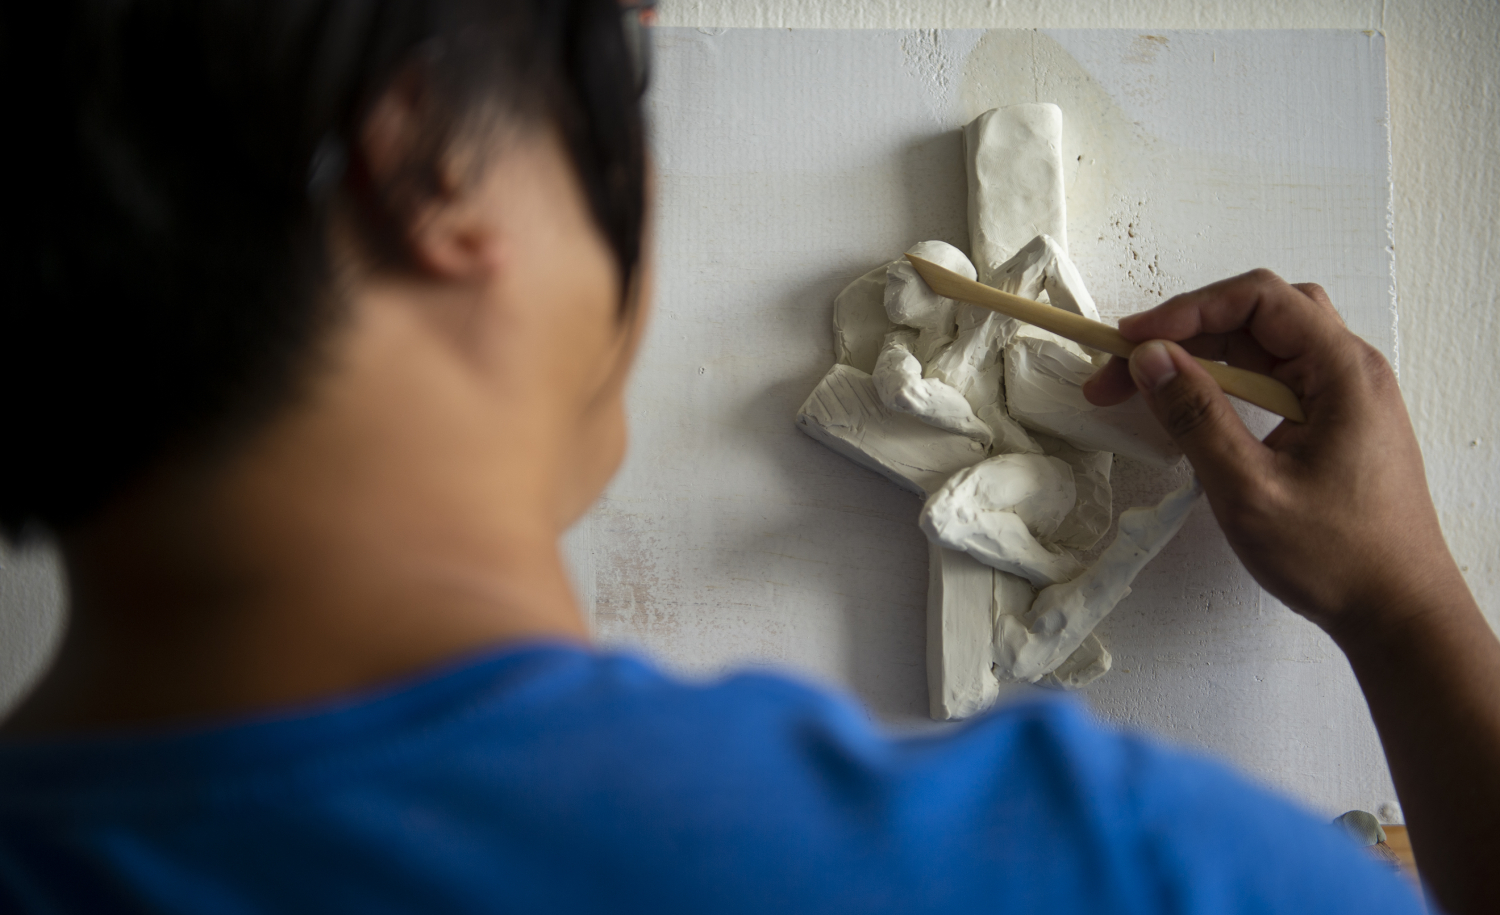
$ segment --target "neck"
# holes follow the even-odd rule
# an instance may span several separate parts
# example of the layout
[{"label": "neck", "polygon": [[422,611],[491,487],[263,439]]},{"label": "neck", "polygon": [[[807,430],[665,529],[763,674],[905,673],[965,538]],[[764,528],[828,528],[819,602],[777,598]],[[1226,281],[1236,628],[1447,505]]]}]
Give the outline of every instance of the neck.
[{"label": "neck", "polygon": [[564,437],[556,410],[533,398],[498,399],[484,389],[492,383],[452,357],[450,337],[373,297],[360,307],[335,362],[304,400],[210,472],[164,467],[94,521],[63,540],[71,593],[70,631],[54,670],[6,726],[7,730],[39,732],[206,719],[301,703],[406,676],[459,655],[514,641],[587,639],[558,550]]}]

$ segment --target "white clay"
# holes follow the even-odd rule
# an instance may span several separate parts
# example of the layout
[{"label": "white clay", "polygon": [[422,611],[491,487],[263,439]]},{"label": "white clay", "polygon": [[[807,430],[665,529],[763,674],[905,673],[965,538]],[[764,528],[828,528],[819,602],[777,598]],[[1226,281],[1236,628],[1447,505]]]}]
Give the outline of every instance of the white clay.
[{"label": "white clay", "polygon": [[1044,287],[1052,305],[1082,316],[1094,321],[1100,320],[1098,309],[1084,283],[1081,275],[1064,248],[1049,236],[1042,235],[1037,238],[1046,246],[1049,256],[1046,260]]},{"label": "white clay", "polygon": [[913,417],[890,411],[883,406],[870,376],[848,365],[834,365],[800,409],[796,421],[805,433],[854,462],[882,474],[913,493],[924,494],[937,490],[952,474],[985,458],[986,448],[969,438],[940,430]]},{"label": "white clay", "polygon": [[1034,236],[1049,235],[1066,249],[1066,224],[1061,145],[1062,115],[1056,104],[1028,103],[987,111],[965,127],[963,132],[968,179],[971,258],[980,282],[992,285],[998,268]]},{"label": "white clay", "polygon": [[1095,321],[1099,320],[1098,310],[1077,269],[1069,257],[1065,247],[1050,236],[1043,234],[1030,240],[996,270],[993,286],[1036,300],[1040,291],[1046,291],[1049,304]]},{"label": "white clay", "polygon": [[1060,459],[1034,454],[1000,455],[958,472],[929,498],[919,517],[919,525],[930,541],[951,549],[960,549],[989,566],[1023,577],[1038,588],[1068,579],[1082,570],[1079,561],[1067,551],[1048,547],[1041,539],[1050,537],[1074,508],[1076,495],[1071,469]]},{"label": "white clay", "polygon": [[1114,455],[1110,452],[1082,451],[1060,439],[1039,434],[1034,439],[1043,453],[1064,461],[1071,468],[1076,492],[1075,508],[1062,522],[1052,536],[1050,542],[1080,550],[1090,549],[1108,531],[1112,516],[1112,488],[1110,480]]},{"label": "white clay", "polygon": [[1006,347],[1004,360],[1006,405],[1012,417],[1030,429],[1061,438],[1080,450],[1113,452],[1157,466],[1170,467],[1179,461],[1182,454],[1151,413],[1142,398],[1136,397],[1114,407],[1097,408],[1084,398],[1081,385],[1097,368],[1074,344],[1039,329],[1029,328],[1015,336]]},{"label": "white clay", "polygon": [[[954,314],[959,303],[936,293],[923,281],[909,262],[903,258],[891,263],[887,270],[883,306],[891,323],[912,328],[919,332],[919,338],[913,350],[919,361],[924,365],[942,348],[952,342],[957,332]],[[959,249],[943,241],[925,241],[913,246],[907,253],[929,260],[970,279],[976,276],[973,266]]]},{"label": "white clay", "polygon": [[[1095,545],[1109,528],[1112,496],[1109,483],[1114,453],[1080,450],[1065,441],[1045,435],[1019,437],[999,422],[998,417],[988,411],[979,417],[995,432],[995,453],[1043,453],[1064,460],[1071,466],[1079,500],[1052,540],[1081,550]],[[1037,236],[1025,245],[996,272],[995,287],[1033,300],[1046,293],[1052,305],[1096,321],[1100,315],[1071,258],[1050,236]],[[1030,326],[1019,328],[1020,335],[1050,337],[1080,359],[1088,359],[1085,349]],[[1020,424],[1005,410],[1005,423],[1020,429]]]},{"label": "white clay", "polygon": [[836,363],[852,366],[867,374],[873,372],[878,354],[886,336],[894,327],[886,315],[884,303],[887,265],[882,265],[857,279],[844,288],[834,300],[833,321]]},{"label": "white clay", "polygon": [[[929,585],[927,619],[927,668],[930,714],[935,721],[967,718],[993,705],[998,695],[998,683],[992,670],[994,619],[992,604],[996,572],[965,554],[929,544]],[[1027,587],[1026,602],[1028,606],[1032,595]]]},{"label": "white clay", "polygon": [[1039,235],[1029,241],[995,270],[989,285],[1022,297],[1035,300],[1042,299],[1045,288],[1048,266],[1055,257],[1053,244],[1049,244],[1050,236]]},{"label": "white clay", "polygon": [[993,629],[1002,617],[1024,615],[1030,608],[1037,592],[1026,579],[1011,573],[992,569],[994,580],[991,604],[991,640],[993,640]]},{"label": "white clay", "polygon": [[[1068,690],[1078,689],[1108,672],[1112,664],[1112,656],[1095,634],[1091,634],[1058,668],[1038,681],[1041,685]],[[992,569],[994,577],[993,599],[991,606],[994,624],[991,630],[991,638],[1004,617],[1023,617],[1030,609],[1035,597],[1035,592],[1026,580],[1007,573]],[[992,653],[986,656],[986,662],[992,664]],[[989,672],[993,679],[994,675],[992,667]]]},{"label": "white clay", "polygon": [[[990,426],[995,440],[1007,438],[1006,422],[998,418],[1004,370],[1000,353],[1016,334],[1037,330],[1014,319],[968,304],[958,304],[956,315],[958,337],[929,361],[924,358],[928,376],[943,381],[965,395],[976,414]],[[1064,251],[1052,238],[1041,234],[1030,241],[996,270],[990,284],[997,289],[1034,300],[1056,294],[1056,304],[1097,321],[1098,312],[1078,273]],[[1063,341],[1063,345],[1086,360],[1092,355],[1070,341]],[[916,283],[927,289],[918,276]]]},{"label": "white clay", "polygon": [[[926,663],[929,689],[930,716],[936,720],[957,720],[971,717],[993,706],[999,697],[999,683],[993,670],[993,634],[1000,617],[1024,614],[1033,602],[1035,592],[1024,579],[987,567],[965,554],[929,544],[929,580]],[[1097,637],[1092,635],[1057,670],[1040,681],[1043,685],[1065,689],[1078,689],[1107,672],[1113,659]]]},{"label": "white clay", "polygon": [[[1091,630],[1126,593],[1136,573],[1180,526],[1192,497],[1123,514],[1120,534],[1088,571],[1067,548],[1089,549],[1108,531],[1110,516],[1112,451],[1157,464],[1173,464],[1180,456],[1139,399],[1109,410],[1097,410],[1082,397],[1080,386],[1103,357],[1039,329],[932,293],[902,258],[851,283],[834,302],[836,365],[804,404],[797,422],[812,438],[913,491],[930,494],[919,523],[931,542],[927,656],[931,713],[937,719],[967,718],[995,704],[1002,681],[1025,680],[1066,689],[1078,689],[1110,670],[1112,656]],[[964,129],[973,261],[943,242],[923,242],[910,252],[998,288],[1097,320],[1097,309],[1066,249],[1060,111],[1053,105],[1029,104],[987,112]]]},{"label": "white clay", "polygon": [[[1003,264],[997,268],[990,284],[995,288],[1026,298],[1045,302],[1095,321],[1099,320],[1097,308],[1080,275],[1064,248],[1049,236],[1039,235],[1030,240]],[[1082,358],[1102,365],[1108,354],[1100,354],[1026,323],[1011,318],[1001,318],[1001,328],[996,337],[1003,348],[1017,335],[1039,336],[1050,339]]]},{"label": "white clay", "polygon": [[1040,679],[1038,683],[1045,686],[1067,690],[1076,690],[1091,683],[1106,674],[1112,668],[1112,655],[1096,635],[1091,633],[1076,650],[1063,661],[1057,668]]},{"label": "white clay", "polygon": [[958,310],[958,336],[953,342],[936,354],[926,367],[926,376],[940,381],[960,392],[970,404],[977,416],[990,408],[1002,408],[1003,366],[1000,361],[1002,333],[1011,330],[1012,320],[996,313],[968,305],[961,305]]},{"label": "white clay", "polygon": [[971,438],[987,448],[992,442],[991,429],[976,417],[969,403],[960,393],[939,380],[923,377],[921,364],[913,351],[918,342],[917,333],[899,328],[888,335],[872,376],[879,397],[886,409],[913,416],[937,428]]},{"label": "white clay", "polygon": [[978,417],[991,432],[993,437],[992,454],[1026,453],[1043,454],[1043,449],[1026,429],[1009,416],[1003,403],[988,404],[977,413]]},{"label": "white clay", "polygon": [[[968,202],[972,263],[979,281],[1033,299],[1038,297],[1046,281],[1046,264],[1039,263],[1028,275],[1023,267],[1002,278],[998,269],[1039,235],[1050,235],[1065,254],[1065,199],[1061,166],[1061,111],[1052,104],[1023,104],[984,113],[964,128],[969,197]],[[963,394],[981,419],[1003,400],[1004,371],[1000,352],[1020,325],[1018,321],[975,306],[960,304],[955,315],[958,333],[954,341],[926,363],[928,376],[939,379]],[[996,439],[1004,438],[1003,430],[991,427]]]},{"label": "white clay", "polygon": [[[964,394],[977,415],[990,424],[995,439],[1005,438],[1008,430],[1001,428],[1008,423],[998,418],[1005,413],[1002,394],[1004,368],[1001,362],[1001,350],[1022,326],[1022,322],[980,307],[959,303],[955,313],[958,334],[955,340],[926,363],[928,376],[942,381]],[[999,276],[992,285],[1004,291],[1034,299],[1042,292],[1046,265],[1029,253],[1007,262],[1008,271]]]},{"label": "white clay", "polygon": [[1034,682],[1060,666],[1130,591],[1130,585],[1141,570],[1178,532],[1202,491],[1196,477],[1189,484],[1167,495],[1157,506],[1127,509],[1120,517],[1117,537],[1101,554],[1092,566],[1074,579],[1042,589],[1026,615],[1000,618],[995,633],[995,670],[1000,679]]}]

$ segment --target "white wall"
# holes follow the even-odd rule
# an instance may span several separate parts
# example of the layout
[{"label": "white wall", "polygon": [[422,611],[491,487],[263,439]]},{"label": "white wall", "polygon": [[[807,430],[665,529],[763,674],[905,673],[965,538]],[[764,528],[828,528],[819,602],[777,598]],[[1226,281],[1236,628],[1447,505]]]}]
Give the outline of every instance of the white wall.
[{"label": "white wall", "polygon": [[1495,401],[1494,365],[1500,343],[1500,123],[1500,2],[1493,0],[1332,0],[1320,3],[1291,0],[1029,0],[756,0],[662,0],[659,9],[662,25],[713,27],[855,28],[1123,28],[1127,29],[1340,28],[1379,30],[1385,32],[1392,125],[1394,222],[1400,326],[1399,368],[1402,386],[1426,457],[1428,475],[1449,542],[1492,625],[1500,627],[1500,410]]},{"label": "white wall", "polygon": [[[1322,274],[1351,326],[1393,355],[1393,260],[1389,253],[1390,157],[1383,35],[1352,30],[1195,31],[967,29],[809,30],[666,27],[657,35],[657,83],[650,99],[661,200],[657,306],[628,395],[633,447],[620,474],[580,528],[595,633],[607,645],[643,650],[669,669],[694,677],[765,665],[857,695],[872,715],[902,728],[927,715],[924,651],[928,545],[915,524],[921,501],[805,437],[790,420],[829,366],[829,303],[847,282],[923,237],[969,246],[959,126],[993,106],[1043,99],[1062,106],[1068,180],[1068,246],[1103,311],[1118,316],[1178,289],[1266,263],[1291,275]],[[1238,564],[1204,506],[1100,629],[1116,671],[1083,695],[1102,717],[1212,754],[1328,813],[1375,808],[1395,797],[1362,695],[1333,643],[1263,594]],[[1168,474],[1122,459],[1112,477],[1118,506],[1150,504],[1181,483],[1181,467]]]}]

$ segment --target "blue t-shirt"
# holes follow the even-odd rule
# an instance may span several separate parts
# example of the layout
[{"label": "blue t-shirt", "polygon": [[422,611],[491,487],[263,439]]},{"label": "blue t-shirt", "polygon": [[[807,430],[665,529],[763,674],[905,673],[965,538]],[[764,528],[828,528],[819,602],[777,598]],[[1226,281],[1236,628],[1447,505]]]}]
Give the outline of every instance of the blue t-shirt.
[{"label": "blue t-shirt", "polygon": [[708,687],[678,682],[636,659],[548,645],[493,653],[399,687],[276,717],[174,733],[0,744],[0,911],[210,913],[363,912],[923,913],[1417,913],[1414,892],[1331,828],[1215,764],[1102,728],[1071,702],[1043,701],[1007,707],[938,736],[898,739],[882,734],[856,705],[777,677],[745,674]]}]

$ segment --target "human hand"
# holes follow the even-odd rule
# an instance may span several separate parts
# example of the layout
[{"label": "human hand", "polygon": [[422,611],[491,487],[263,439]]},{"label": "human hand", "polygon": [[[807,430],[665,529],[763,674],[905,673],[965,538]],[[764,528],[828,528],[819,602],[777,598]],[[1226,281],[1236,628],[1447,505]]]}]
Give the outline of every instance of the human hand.
[{"label": "human hand", "polygon": [[[1347,329],[1321,287],[1311,284],[1291,285],[1269,271],[1258,270],[1172,298],[1156,308],[1121,320],[1119,330],[1129,340],[1142,343],[1127,361],[1116,357],[1084,385],[1085,397],[1099,406],[1119,403],[1139,390],[1193,465],[1232,548],[1260,585],[1341,641],[1401,624],[1406,616],[1432,606],[1433,589],[1466,588],[1445,544],[1426,484],[1422,458],[1392,370],[1381,354]],[[1272,375],[1296,391],[1307,416],[1306,423],[1282,422],[1262,443],[1249,432],[1220,388],[1189,354]]]}]

